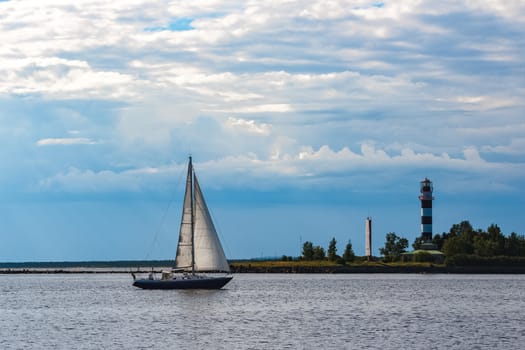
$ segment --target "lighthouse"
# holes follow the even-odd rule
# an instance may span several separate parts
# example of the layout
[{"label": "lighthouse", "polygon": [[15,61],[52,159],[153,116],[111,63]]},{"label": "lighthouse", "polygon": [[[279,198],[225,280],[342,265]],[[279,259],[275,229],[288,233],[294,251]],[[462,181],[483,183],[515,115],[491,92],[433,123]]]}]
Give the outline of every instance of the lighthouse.
[{"label": "lighthouse", "polygon": [[371,217],[367,217],[365,224],[365,257],[366,255],[368,261],[372,261],[372,221]]},{"label": "lighthouse", "polygon": [[421,202],[421,235],[422,243],[432,243],[432,202],[434,198],[432,195],[433,193],[433,186],[431,181],[427,177],[424,180],[420,182],[420,194],[419,198]]}]

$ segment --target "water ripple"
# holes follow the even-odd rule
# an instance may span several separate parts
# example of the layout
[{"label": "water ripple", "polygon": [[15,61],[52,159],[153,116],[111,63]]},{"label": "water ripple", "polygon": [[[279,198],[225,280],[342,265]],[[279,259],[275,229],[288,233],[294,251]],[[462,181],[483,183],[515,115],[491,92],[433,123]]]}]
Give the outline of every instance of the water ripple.
[{"label": "water ripple", "polygon": [[239,349],[401,349],[492,349],[497,348],[520,349],[525,341],[525,276],[515,275],[339,275],[260,275],[238,274],[223,291],[146,291],[133,288],[128,275],[2,275],[2,294],[0,300],[0,349]]}]

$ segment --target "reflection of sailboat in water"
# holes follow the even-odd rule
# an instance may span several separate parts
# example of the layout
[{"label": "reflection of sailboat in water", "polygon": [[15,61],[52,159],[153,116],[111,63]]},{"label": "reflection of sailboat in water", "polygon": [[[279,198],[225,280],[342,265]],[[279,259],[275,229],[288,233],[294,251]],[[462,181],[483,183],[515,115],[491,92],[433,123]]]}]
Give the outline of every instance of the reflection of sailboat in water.
[{"label": "reflection of sailboat in water", "polygon": [[[151,273],[148,279],[138,279],[134,281],[133,286],[145,289],[220,289],[231,280],[233,276],[208,276],[197,273],[202,272],[230,272],[229,266],[197,180],[190,156],[189,161],[181,224],[174,271],[170,272],[163,272],[161,279],[156,279]],[[180,272],[180,274],[174,275],[173,272]]]}]

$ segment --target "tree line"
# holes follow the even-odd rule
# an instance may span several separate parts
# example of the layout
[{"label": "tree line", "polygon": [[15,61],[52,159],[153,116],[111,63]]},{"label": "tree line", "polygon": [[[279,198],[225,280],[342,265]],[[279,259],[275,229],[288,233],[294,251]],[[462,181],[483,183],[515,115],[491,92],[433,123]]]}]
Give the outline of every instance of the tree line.
[{"label": "tree line", "polygon": [[[447,257],[447,261],[452,262],[470,261],[470,262],[483,264],[483,259],[493,261],[505,261],[514,258],[522,261],[525,256],[525,236],[513,232],[506,237],[498,225],[492,224],[485,230],[473,228],[469,221],[463,221],[457,224],[452,225],[449,231],[434,235],[432,242],[436,249],[442,252]],[[327,260],[339,263],[353,262],[356,258],[350,239],[340,257],[337,253],[337,241],[332,237],[326,250],[321,246],[315,245],[310,241],[303,242],[302,255],[297,259],[306,261],[315,260]],[[384,246],[378,249],[384,262],[400,261],[402,254],[407,252],[409,244],[408,239],[399,236],[394,231],[386,234]],[[424,242],[418,236],[412,244],[413,250],[419,250]],[[419,261],[432,261],[432,255],[423,251]],[[293,260],[292,257],[283,256],[283,260]]]},{"label": "tree line", "polygon": [[337,254],[337,242],[335,238],[332,238],[329,243],[327,251],[322,247],[314,244],[310,241],[303,242],[302,254],[299,258],[299,260],[311,261],[316,260],[325,260],[332,261],[343,264],[347,262],[353,262],[355,258],[355,253],[354,253],[351,241],[349,240],[345,247],[343,254],[341,256]]},{"label": "tree line", "polygon": [[[458,256],[470,256],[483,258],[504,257],[525,257],[525,236],[513,232],[507,236],[503,234],[499,226],[495,224],[491,224],[486,230],[479,229],[475,230],[469,221],[464,221],[453,225],[448,232],[444,232],[433,236],[432,242],[436,249],[444,253],[448,260]],[[408,240],[391,232],[386,235],[386,239],[385,246],[379,250],[385,260],[392,261],[399,260],[402,253],[406,252],[408,245]],[[413,249],[417,250],[421,248],[423,243],[421,237],[417,237],[412,245]]]}]

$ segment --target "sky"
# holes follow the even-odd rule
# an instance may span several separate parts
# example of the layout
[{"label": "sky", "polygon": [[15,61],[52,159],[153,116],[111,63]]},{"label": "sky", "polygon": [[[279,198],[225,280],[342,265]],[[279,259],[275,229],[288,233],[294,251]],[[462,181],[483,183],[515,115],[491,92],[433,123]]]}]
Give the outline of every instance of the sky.
[{"label": "sky", "polygon": [[399,1],[250,1],[166,1],[124,0],[120,1],[5,0],[0,3],[0,261],[50,261],[173,259],[176,250],[187,159],[190,154],[228,259],[289,255],[298,256],[305,241],[326,247],[334,236],[340,255],[349,239],[357,255],[364,255],[365,218],[373,219],[373,249],[376,255],[390,231],[413,242],[420,234],[419,182],[427,177],[434,183],[433,234],[447,232],[452,225],[468,219],[475,228],[485,229],[492,223],[499,225],[505,235],[525,232],[525,0]]}]

